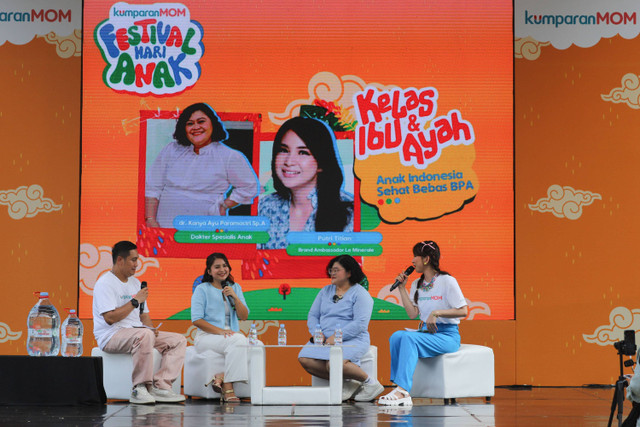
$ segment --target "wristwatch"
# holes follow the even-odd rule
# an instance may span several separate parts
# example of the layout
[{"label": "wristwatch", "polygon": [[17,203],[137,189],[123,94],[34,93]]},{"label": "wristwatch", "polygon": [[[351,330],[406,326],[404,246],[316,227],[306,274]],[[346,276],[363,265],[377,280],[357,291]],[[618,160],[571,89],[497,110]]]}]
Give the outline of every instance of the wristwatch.
[{"label": "wristwatch", "polygon": [[137,299],[133,298],[130,301],[130,303],[134,306],[132,307],[137,308],[139,307],[139,303]]}]

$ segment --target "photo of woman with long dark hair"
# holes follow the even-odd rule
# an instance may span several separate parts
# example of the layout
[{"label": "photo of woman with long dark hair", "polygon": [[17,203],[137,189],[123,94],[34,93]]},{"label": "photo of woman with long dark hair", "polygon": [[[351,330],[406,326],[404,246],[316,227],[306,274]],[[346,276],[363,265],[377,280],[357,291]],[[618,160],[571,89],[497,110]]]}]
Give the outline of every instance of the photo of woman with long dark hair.
[{"label": "photo of woman with long dark hair", "polygon": [[275,192],[265,196],[259,201],[258,215],[267,217],[270,221],[269,235],[270,239],[266,244],[262,245],[262,249],[278,249],[287,247],[286,234],[291,231],[321,232],[326,231],[349,232],[353,231],[353,197],[343,190],[344,176],[337,152],[335,136],[332,130],[322,121],[306,117],[296,117],[286,121],[277,132],[273,144],[271,164],[272,175]]}]

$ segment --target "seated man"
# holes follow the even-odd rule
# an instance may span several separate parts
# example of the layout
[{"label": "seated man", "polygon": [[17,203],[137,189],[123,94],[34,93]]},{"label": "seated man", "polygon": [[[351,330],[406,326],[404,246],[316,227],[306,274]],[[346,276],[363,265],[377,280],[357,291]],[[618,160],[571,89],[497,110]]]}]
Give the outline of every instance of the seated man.
[{"label": "seated man", "polygon": [[[149,313],[148,305],[144,304],[148,297],[149,290],[141,287],[140,281],[134,277],[138,260],[137,245],[128,241],[120,241],[112,248],[113,268],[98,279],[94,287],[93,300],[94,335],[101,350],[110,353],[132,353],[133,363],[131,403],[142,404],[160,402],[181,402],[185,400],[184,396],[173,392],[171,386],[179,374],[183,366],[186,349],[186,338],[180,334],[154,330]],[[153,351],[155,347],[162,355],[161,368],[153,375]]]}]

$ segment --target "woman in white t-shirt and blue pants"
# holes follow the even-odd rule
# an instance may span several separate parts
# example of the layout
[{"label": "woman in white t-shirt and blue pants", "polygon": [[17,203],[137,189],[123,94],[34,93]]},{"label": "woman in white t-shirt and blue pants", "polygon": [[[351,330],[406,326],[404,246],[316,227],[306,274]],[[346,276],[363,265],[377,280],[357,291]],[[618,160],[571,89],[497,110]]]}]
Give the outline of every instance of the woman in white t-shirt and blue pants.
[{"label": "woman in white t-shirt and blue pants", "polygon": [[411,284],[409,293],[406,289],[407,276],[403,273],[396,278],[402,283],[399,287],[403,305],[409,317],[413,319],[419,317],[421,322],[418,331],[397,331],[390,337],[391,369],[390,378],[397,386],[393,391],[379,399],[378,403],[382,405],[403,406],[412,405],[410,394],[414,372],[419,358],[426,358],[457,351],[460,346],[460,337],[458,329],[459,319],[468,315],[467,303],[455,278],[439,268],[440,250],[436,242],[428,240],[417,243],[413,248],[413,258],[412,263],[416,271],[422,275]]}]

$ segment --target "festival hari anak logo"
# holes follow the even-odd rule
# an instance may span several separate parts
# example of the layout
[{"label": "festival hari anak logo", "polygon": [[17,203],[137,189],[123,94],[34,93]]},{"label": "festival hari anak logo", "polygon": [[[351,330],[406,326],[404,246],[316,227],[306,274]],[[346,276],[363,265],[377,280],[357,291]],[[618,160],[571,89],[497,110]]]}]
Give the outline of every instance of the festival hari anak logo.
[{"label": "festival hari anak logo", "polygon": [[187,7],[178,3],[158,3],[150,5],[131,5],[121,2],[113,5],[109,12],[109,18],[98,25],[94,33],[95,40],[107,64],[103,74],[105,84],[118,92],[163,95],[179,93],[193,86],[200,77],[201,71],[199,63],[204,51],[202,42],[203,32],[201,25],[196,21],[190,20],[190,13]]}]

